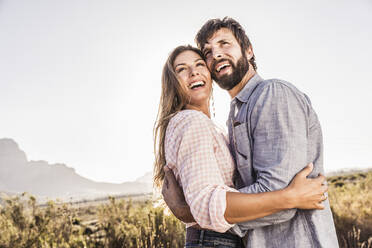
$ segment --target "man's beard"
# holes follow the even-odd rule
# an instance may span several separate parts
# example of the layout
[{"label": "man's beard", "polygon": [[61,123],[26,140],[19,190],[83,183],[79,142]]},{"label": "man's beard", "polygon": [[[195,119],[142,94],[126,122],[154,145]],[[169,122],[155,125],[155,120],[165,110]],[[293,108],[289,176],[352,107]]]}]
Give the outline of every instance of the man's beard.
[{"label": "man's beard", "polygon": [[[212,74],[211,72],[212,77],[221,88],[226,90],[230,90],[235,87],[238,83],[240,83],[244,76],[247,72],[249,68],[249,64],[247,58],[243,55],[238,61],[236,66],[230,59],[218,60],[220,61],[215,61],[212,66]],[[222,61],[228,61],[232,69],[232,73],[228,75],[224,75],[219,78],[217,77],[215,69],[214,69],[216,64],[221,62]]]}]

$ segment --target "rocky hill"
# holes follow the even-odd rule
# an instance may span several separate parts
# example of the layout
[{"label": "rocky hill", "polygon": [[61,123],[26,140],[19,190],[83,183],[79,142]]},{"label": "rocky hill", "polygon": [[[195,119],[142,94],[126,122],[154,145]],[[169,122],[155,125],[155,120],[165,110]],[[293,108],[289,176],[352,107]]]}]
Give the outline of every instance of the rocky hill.
[{"label": "rocky hill", "polygon": [[125,182],[120,184],[108,183],[101,183],[92,181],[77,174],[74,169],[64,164],[50,164],[46,161],[28,161],[26,153],[20,149],[17,143],[11,139],[0,139],[0,192],[6,192],[9,194],[27,192],[41,198],[58,198],[64,200],[74,200],[83,198],[88,199],[110,195],[119,195],[147,193],[152,192],[151,173],[144,176],[133,182]]}]

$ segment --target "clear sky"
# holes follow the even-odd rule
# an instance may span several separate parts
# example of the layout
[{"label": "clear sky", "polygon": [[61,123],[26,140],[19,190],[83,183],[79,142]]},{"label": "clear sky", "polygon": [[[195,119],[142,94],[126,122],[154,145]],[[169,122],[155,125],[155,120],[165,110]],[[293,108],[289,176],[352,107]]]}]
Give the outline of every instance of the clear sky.
[{"label": "clear sky", "polygon": [[[64,163],[76,169],[79,174],[97,181],[116,182],[131,181],[153,169],[153,146],[152,129],[156,116],[160,93],[160,80],[162,67],[170,51],[180,44],[194,44],[194,37],[200,27],[210,18],[231,16],[240,22],[251,39],[258,64],[258,73],[265,78],[282,78],[294,84],[309,96],[320,119],[323,129],[325,149],[325,170],[332,171],[343,168],[372,167],[372,78],[371,74],[372,42],[372,2],[368,0],[293,1],[289,0],[208,1],[79,0],[0,0],[0,138],[13,138],[27,154],[30,160],[45,160],[51,163]],[[229,99],[227,93],[215,87],[216,121],[223,126],[228,113]]]}]

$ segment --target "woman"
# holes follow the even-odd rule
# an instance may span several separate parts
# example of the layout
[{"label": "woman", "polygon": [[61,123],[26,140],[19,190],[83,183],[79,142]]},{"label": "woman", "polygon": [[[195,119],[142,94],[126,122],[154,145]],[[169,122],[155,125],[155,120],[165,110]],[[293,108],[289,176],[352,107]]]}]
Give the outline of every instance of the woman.
[{"label": "woman", "polygon": [[[231,245],[225,247],[239,247],[239,237],[226,233],[235,223],[247,221],[263,217],[284,210],[292,208],[315,209],[322,209],[321,201],[325,199],[326,186],[321,185],[324,177],[316,179],[306,179],[306,175],[310,172],[308,168],[298,174],[286,189],[258,194],[242,194],[233,188],[234,163],[223,135],[216,128],[210,119],[209,102],[211,96],[212,86],[211,76],[201,53],[198,49],[188,46],[179,46],[171,53],[163,69],[162,82],[162,92],[158,116],[155,128],[155,149],[156,159],[154,171],[155,175],[154,180],[156,185],[160,186],[164,177],[164,164],[172,170],[183,190],[186,201],[196,222],[201,228],[213,230],[217,232],[208,231],[205,238],[211,242],[203,245],[214,248],[213,239],[218,240]],[[188,235],[195,223],[187,224],[186,246],[191,247],[195,244],[192,235]]]}]

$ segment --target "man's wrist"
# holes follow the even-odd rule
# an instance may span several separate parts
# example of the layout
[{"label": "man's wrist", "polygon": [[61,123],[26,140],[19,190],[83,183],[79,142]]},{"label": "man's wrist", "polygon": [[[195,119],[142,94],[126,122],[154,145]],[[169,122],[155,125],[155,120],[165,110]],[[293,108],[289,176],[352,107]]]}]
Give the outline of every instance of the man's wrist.
[{"label": "man's wrist", "polygon": [[177,204],[175,207],[175,212],[176,210],[177,214],[176,216],[182,218],[185,214],[186,213],[189,211],[190,211],[189,206],[184,204]]},{"label": "man's wrist", "polygon": [[180,220],[186,223],[190,223],[195,221],[191,213],[189,206],[184,204],[179,204],[172,210],[174,210],[173,214]]},{"label": "man's wrist", "polygon": [[173,204],[168,204],[168,207],[177,218],[179,217],[179,216],[182,212],[185,207],[183,204],[175,203],[171,203]]}]

